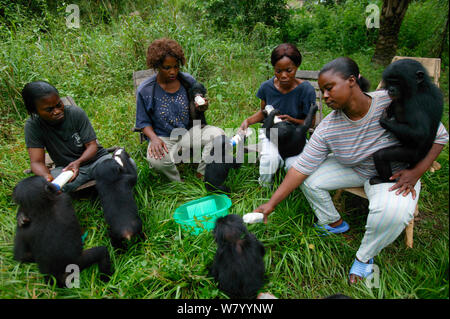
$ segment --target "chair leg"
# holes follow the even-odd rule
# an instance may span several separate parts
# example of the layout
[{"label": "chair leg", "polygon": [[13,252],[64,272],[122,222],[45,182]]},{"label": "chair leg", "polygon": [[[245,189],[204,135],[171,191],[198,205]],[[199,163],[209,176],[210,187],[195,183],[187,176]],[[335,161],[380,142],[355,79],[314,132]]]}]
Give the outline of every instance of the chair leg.
[{"label": "chair leg", "polygon": [[333,201],[337,202],[340,198],[343,192],[343,189],[338,189],[333,197]]},{"label": "chair leg", "polygon": [[405,230],[405,243],[408,248],[413,248],[413,241],[414,223],[414,219],[418,214],[419,213],[418,208],[418,204],[417,204],[415,209],[414,216],[409,223]]}]

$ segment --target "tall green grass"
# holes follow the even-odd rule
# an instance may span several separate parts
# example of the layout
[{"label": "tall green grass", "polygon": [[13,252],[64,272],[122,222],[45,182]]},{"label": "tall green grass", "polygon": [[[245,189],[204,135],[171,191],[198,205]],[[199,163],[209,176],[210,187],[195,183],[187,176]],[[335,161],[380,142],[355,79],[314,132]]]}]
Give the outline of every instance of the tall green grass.
[{"label": "tall green grass", "polygon": [[[12,33],[1,32],[0,53],[1,104],[0,173],[0,298],[227,298],[208,275],[207,267],[215,254],[215,244],[211,233],[205,232],[195,237],[182,231],[172,218],[173,211],[182,203],[208,195],[202,182],[195,178],[195,165],[183,164],[178,168],[185,179],[185,183],[171,183],[149,168],[145,159],[146,147],[131,130],[134,124],[135,107],[132,71],[145,68],[145,51],[150,41],[162,37],[173,38],[181,43],[186,53],[187,63],[183,70],[192,74],[207,86],[210,105],[207,115],[209,123],[225,128],[235,128],[260,106],[255,94],[261,82],[272,76],[269,58],[271,51],[278,41],[272,29],[261,26],[258,32],[234,34],[226,31],[219,33],[186,1],[141,1],[121,7],[104,8],[100,16],[87,2],[81,1],[82,17],[80,30],[68,30],[60,16],[60,7],[47,17],[48,32],[39,31],[39,20],[25,24]],[[145,239],[123,252],[114,251],[110,244],[100,203],[95,194],[87,194],[73,201],[82,228],[88,232],[85,248],[107,245],[116,271],[108,283],[99,281],[98,268],[94,266],[81,273],[80,289],[60,289],[45,283],[35,264],[18,264],[12,256],[16,208],[10,199],[15,183],[27,176],[21,172],[29,166],[23,133],[23,126],[26,116],[19,92],[26,82],[45,78],[60,90],[61,96],[70,95],[87,113],[97,133],[99,141],[106,147],[117,145],[124,146],[137,163],[139,170],[135,196],[144,227]],[[266,248],[265,260],[267,281],[263,289],[281,298],[317,298],[341,292],[355,298],[448,298],[448,145],[438,159],[443,168],[435,173],[426,173],[423,179],[419,219],[416,223],[414,249],[405,249],[402,235],[376,257],[375,262],[380,268],[380,288],[368,288],[363,283],[350,288],[347,283],[348,272],[363,235],[368,202],[345,193],[339,206],[343,216],[350,224],[351,230],[343,236],[320,237],[313,229],[314,215],[300,190],[296,190],[277,207],[268,224],[249,225],[249,229],[262,241]],[[241,169],[231,172],[226,184],[232,188],[230,213],[243,215],[269,199],[274,191],[258,188],[258,169],[256,164],[244,164]],[[303,69],[316,70],[336,56],[333,50],[316,50],[305,45],[300,47],[304,56]],[[360,64],[361,71],[372,83],[373,89],[377,86],[382,70],[371,65],[371,51],[350,55]],[[448,88],[448,70],[442,73],[441,87]],[[446,111],[443,121],[448,128],[448,97],[446,93]],[[282,170],[277,176],[275,187],[281,183],[285,174]]]}]

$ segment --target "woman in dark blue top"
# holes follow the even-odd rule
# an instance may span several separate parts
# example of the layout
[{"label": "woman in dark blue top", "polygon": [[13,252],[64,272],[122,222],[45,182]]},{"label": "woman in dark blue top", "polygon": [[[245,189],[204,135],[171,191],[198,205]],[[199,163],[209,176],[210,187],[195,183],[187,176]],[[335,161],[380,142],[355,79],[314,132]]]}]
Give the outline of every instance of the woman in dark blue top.
[{"label": "woman in dark blue top", "polygon": [[206,124],[204,113],[208,105],[208,101],[200,107],[191,95],[190,89],[197,81],[187,73],[180,72],[180,66],[185,64],[184,54],[180,45],[174,40],[164,38],[156,40],[150,44],[147,53],[147,67],[157,70],[157,74],[144,81],[137,89],[136,127],[141,129],[149,143],[147,154],[147,159],[151,168],[161,172],[173,181],[182,181],[175,164],[182,161],[190,160],[190,154],[179,156],[178,151],[181,147],[183,151],[193,149],[194,162],[199,163],[196,176],[200,177],[204,175],[206,165],[204,159],[209,155],[212,148],[212,138],[224,134],[223,130]]},{"label": "woman in dark blue top", "polygon": [[[316,100],[315,90],[311,84],[296,77],[296,72],[302,61],[302,57],[299,51],[293,44],[283,43],[278,46],[272,51],[271,58],[271,63],[274,69],[274,76],[270,79],[262,83],[256,95],[261,101],[260,110],[242,122],[240,129],[245,130],[251,125],[263,121],[264,117],[263,111],[266,105],[271,105],[282,113],[279,117],[283,120],[296,124],[303,124],[310,107]],[[290,157],[283,160],[278,151],[277,146],[269,141],[265,134],[264,130],[260,129],[258,138],[261,146],[260,163],[260,174],[259,181],[262,186],[271,186],[273,180],[273,176],[281,165],[285,164],[285,169],[288,169],[297,156]]]}]

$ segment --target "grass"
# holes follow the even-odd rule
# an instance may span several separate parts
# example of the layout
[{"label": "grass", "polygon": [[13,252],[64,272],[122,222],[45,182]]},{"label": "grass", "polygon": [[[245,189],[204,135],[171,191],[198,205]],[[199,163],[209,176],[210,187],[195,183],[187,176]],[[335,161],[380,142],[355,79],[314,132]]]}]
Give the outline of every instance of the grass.
[{"label": "grass", "polygon": [[[183,70],[191,73],[207,85],[210,107],[206,117],[210,123],[223,128],[235,128],[258,108],[259,102],[255,95],[260,83],[272,75],[269,59],[270,52],[276,42],[258,35],[243,35],[217,34],[206,21],[182,1],[164,1],[127,7],[109,22],[95,25],[95,16],[87,16],[79,30],[67,30],[60,20],[50,20],[50,32],[34,31],[33,25],[21,28],[21,32],[2,34],[0,45],[0,78],[7,87],[0,90],[0,104],[9,106],[2,114],[0,134],[0,298],[227,298],[207,274],[207,265],[213,260],[215,245],[211,233],[205,232],[195,237],[184,233],[171,217],[175,208],[188,201],[208,195],[201,181],[195,178],[195,165],[182,164],[179,168],[186,183],[172,183],[150,170],[144,157],[146,147],[131,130],[134,124],[135,106],[132,78],[133,71],[145,68],[145,49],[153,39],[165,36],[177,39],[185,49],[187,64]],[[97,133],[99,141],[106,147],[117,145],[124,146],[137,163],[139,170],[135,196],[144,227],[145,239],[122,253],[113,250],[109,241],[100,203],[95,194],[87,194],[73,201],[82,228],[88,231],[85,248],[107,245],[116,271],[108,284],[99,280],[98,268],[94,266],[81,272],[80,289],[60,289],[45,283],[35,264],[20,264],[12,259],[16,207],[10,200],[15,183],[27,176],[21,172],[29,166],[23,133],[23,125],[26,117],[19,93],[25,82],[46,78],[60,90],[61,96],[70,95],[87,113]],[[312,228],[314,215],[300,190],[295,191],[277,207],[268,224],[249,225],[249,230],[261,240],[267,249],[265,259],[267,282],[263,289],[281,298],[319,298],[340,292],[355,298],[448,298],[449,241],[448,234],[448,145],[438,159],[443,169],[424,175],[420,203],[420,215],[415,227],[414,248],[406,250],[402,235],[375,258],[380,271],[380,287],[370,289],[362,283],[351,288],[345,280],[363,235],[368,202],[345,193],[339,205],[343,216],[351,225],[349,233],[342,236],[320,237]],[[232,188],[230,213],[243,215],[269,199],[273,191],[258,188],[258,169],[256,164],[244,164],[241,169],[231,172],[227,184]],[[300,49],[304,54],[303,69],[316,70],[336,56],[332,51],[316,51],[304,44]],[[360,65],[361,73],[370,80],[374,89],[379,81],[382,69],[370,63],[371,51],[351,55]],[[441,76],[441,86],[447,97],[443,123],[448,127],[448,68]],[[284,171],[277,175],[275,186],[282,182]],[[133,10],[139,10],[140,15],[129,15]]]}]

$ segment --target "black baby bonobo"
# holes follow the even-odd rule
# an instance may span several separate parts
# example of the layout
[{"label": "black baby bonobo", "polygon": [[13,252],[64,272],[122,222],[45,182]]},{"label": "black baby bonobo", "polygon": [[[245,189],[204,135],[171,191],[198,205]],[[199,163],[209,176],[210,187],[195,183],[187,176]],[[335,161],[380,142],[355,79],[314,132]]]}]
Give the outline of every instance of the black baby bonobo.
[{"label": "black baby bonobo", "polygon": [[412,168],[427,155],[433,144],[443,112],[443,96],[439,89],[433,84],[424,67],[417,61],[410,59],[401,59],[389,65],[384,71],[382,76],[385,87],[392,101],[380,118],[380,125],[395,135],[401,144],[378,150],[373,156],[378,175],[370,179],[371,185],[393,181],[389,180],[392,175],[391,162],[406,162]]},{"label": "black baby bonobo", "polygon": [[71,203],[70,195],[58,192],[57,188],[40,176],[31,176],[19,182],[13,190],[13,200],[19,205],[18,216],[29,218],[26,223],[17,226],[14,242],[14,259],[23,262],[36,262],[42,274],[55,276],[58,287],[64,287],[67,275],[66,268],[69,264],[78,266],[80,271],[93,264],[98,263],[102,280],[107,280],[112,273],[110,258],[107,248],[103,246],[83,250],[81,238],[82,234],[80,226]]},{"label": "black baby bonobo", "polygon": [[[229,138],[224,135],[216,137],[213,141],[213,147],[210,153],[212,160],[211,162],[206,164],[204,180],[206,189],[211,192],[220,191],[228,193],[231,192],[229,188],[223,185],[228,175],[230,169],[238,169],[241,165],[232,154],[232,145]],[[220,151],[220,154],[216,153]]]},{"label": "black baby bonobo", "polygon": [[259,289],[264,285],[264,278],[265,268],[263,259],[265,252],[264,247],[253,234],[249,233],[240,216],[236,215],[227,215],[216,220],[216,224],[213,232],[217,246],[215,257],[209,273],[218,283],[220,289],[226,293],[231,298],[255,298]]},{"label": "black baby bonobo", "polygon": [[275,116],[280,114],[278,109],[273,110],[265,119],[262,127],[266,129],[266,135],[271,141],[277,145],[280,156],[284,159],[301,153],[306,143],[306,134],[311,126],[318,108],[315,104],[311,106],[303,125],[298,125],[285,121],[274,123]]},{"label": "black baby bonobo", "polygon": [[123,148],[119,148],[113,153],[112,158],[104,161],[96,167],[94,174],[96,182],[96,186],[104,213],[105,220],[109,227],[109,231],[112,245],[116,248],[124,248],[125,241],[130,241],[134,235],[140,236],[142,232],[142,222],[138,215],[138,210],[133,193],[133,189],[137,181],[137,172],[136,165],[129,155]]}]

